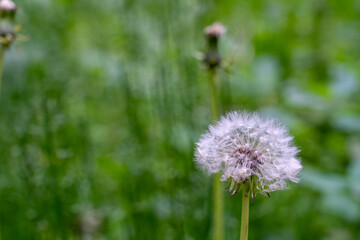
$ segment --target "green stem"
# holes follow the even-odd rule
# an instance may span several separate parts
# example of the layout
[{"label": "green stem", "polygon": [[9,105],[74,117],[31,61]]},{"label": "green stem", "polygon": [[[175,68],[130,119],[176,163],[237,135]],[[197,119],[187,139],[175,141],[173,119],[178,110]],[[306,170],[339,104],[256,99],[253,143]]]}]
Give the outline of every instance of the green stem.
[{"label": "green stem", "polygon": [[249,217],[249,197],[250,199],[249,192],[249,185],[248,181],[243,185],[242,202],[242,206],[241,225],[240,240],[248,240],[248,235]]},{"label": "green stem", "polygon": [[211,96],[211,102],[212,116],[212,120],[215,121],[218,119],[218,112],[217,99],[215,82],[216,76],[216,69],[209,69],[209,81]]},{"label": "green stem", "polygon": [[217,173],[214,177],[214,204],[214,212],[213,216],[214,222],[214,240],[222,240],[223,238],[223,200],[222,187],[221,183],[220,178],[221,175]]},{"label": "green stem", "polygon": [[[213,202],[214,209],[213,216],[214,232],[213,239],[216,240],[222,240],[223,238],[223,200],[222,185],[220,179],[220,174],[215,174],[214,179],[213,188],[214,186],[214,194],[213,198],[214,204]],[[216,76],[216,70],[214,69],[210,69],[209,72],[209,81],[211,96],[212,121],[216,121],[218,118],[218,114],[217,99],[215,82]]]},{"label": "green stem", "polygon": [[2,46],[0,50],[0,96],[1,94],[1,85],[2,81],[3,69],[4,56],[5,56],[6,47]]}]

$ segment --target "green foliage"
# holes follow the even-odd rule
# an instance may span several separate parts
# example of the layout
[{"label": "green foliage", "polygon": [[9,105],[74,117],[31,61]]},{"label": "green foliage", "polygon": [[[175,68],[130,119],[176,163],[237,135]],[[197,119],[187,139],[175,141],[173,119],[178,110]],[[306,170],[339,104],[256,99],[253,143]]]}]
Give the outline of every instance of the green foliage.
[{"label": "green foliage", "polygon": [[[24,24],[21,33],[29,37],[28,42],[17,42],[6,55],[0,105],[0,239],[211,239],[212,182],[210,177],[195,168],[193,161],[194,143],[211,122],[210,101],[206,70],[193,55],[206,48],[202,29],[214,21],[220,21],[229,28],[221,42],[225,71],[219,72],[218,93],[222,113],[232,110],[258,110],[264,114],[275,116],[288,124],[303,159],[302,181],[290,189],[251,201],[249,239],[360,239],[360,94],[360,47],[359,16],[360,6],[358,1],[325,1],[311,0],[281,1],[259,0],[254,1],[148,0],[72,0],[32,1],[18,0],[17,22]],[[241,196],[225,196],[225,239],[237,239],[239,235]],[[101,222],[101,227],[86,231],[86,220]]]}]

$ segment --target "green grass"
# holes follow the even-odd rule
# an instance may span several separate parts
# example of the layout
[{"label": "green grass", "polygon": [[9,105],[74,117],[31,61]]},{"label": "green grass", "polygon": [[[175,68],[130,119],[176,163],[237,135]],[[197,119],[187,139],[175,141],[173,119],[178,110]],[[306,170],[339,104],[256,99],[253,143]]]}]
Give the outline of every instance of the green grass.
[{"label": "green grass", "polygon": [[[29,36],[28,42],[18,42],[6,53],[0,102],[0,239],[86,239],[80,228],[80,218],[89,211],[95,210],[102,224],[92,239],[211,239],[212,211],[212,178],[197,169],[193,162],[194,143],[211,122],[210,95],[206,70],[194,56],[196,51],[204,51],[206,42],[202,32],[204,27],[218,20],[229,28],[221,43],[221,50],[225,59],[226,68],[219,72],[218,93],[221,114],[231,110],[256,110],[276,117],[287,123],[301,152],[304,167],[300,184],[292,185],[291,190],[273,193],[270,199],[263,197],[250,202],[249,239],[358,239],[360,235],[359,177],[360,167],[360,134],[359,61],[360,57],[359,4],[354,1],[253,1],[249,2],[184,0],[164,1],[158,0],[118,1],[72,0],[30,1],[18,0],[17,22],[24,26],[20,33]],[[239,239],[241,209],[241,196],[230,197],[225,192],[225,239]]]}]

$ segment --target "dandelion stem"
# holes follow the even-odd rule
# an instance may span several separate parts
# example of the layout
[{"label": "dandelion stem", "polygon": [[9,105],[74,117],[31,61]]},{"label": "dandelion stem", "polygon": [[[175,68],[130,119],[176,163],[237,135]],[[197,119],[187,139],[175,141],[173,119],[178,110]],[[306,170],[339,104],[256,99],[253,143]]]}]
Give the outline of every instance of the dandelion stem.
[{"label": "dandelion stem", "polygon": [[209,69],[209,82],[211,94],[211,103],[212,115],[212,119],[213,121],[217,121],[218,119],[218,114],[219,116],[217,102],[216,88],[215,84],[216,74],[216,70],[215,68],[213,69]]},{"label": "dandelion stem", "polygon": [[248,240],[248,235],[249,217],[249,198],[250,200],[249,191],[249,185],[248,181],[243,185],[242,202],[242,206],[241,225],[240,240]]},{"label": "dandelion stem", "polygon": [[221,183],[220,178],[220,174],[215,174],[214,179],[214,240],[222,240],[223,238],[223,197]]},{"label": "dandelion stem", "polygon": [[[214,187],[213,205],[214,209],[213,216],[214,231],[214,235],[213,239],[216,240],[222,240],[223,238],[223,198],[222,187],[220,179],[220,175],[218,172],[214,177],[213,187]],[[215,81],[216,77],[216,69],[209,69],[209,81],[211,96],[212,121],[216,121],[218,118],[218,112]]]},{"label": "dandelion stem", "polygon": [[0,96],[1,94],[1,86],[2,82],[3,66],[4,59],[6,48],[7,47],[2,46],[0,50]]}]

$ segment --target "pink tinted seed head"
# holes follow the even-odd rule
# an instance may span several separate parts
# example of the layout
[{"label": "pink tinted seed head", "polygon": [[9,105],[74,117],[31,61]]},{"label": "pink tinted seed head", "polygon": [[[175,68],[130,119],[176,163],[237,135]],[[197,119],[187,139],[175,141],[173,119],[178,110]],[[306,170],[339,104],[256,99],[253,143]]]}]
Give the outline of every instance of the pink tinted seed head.
[{"label": "pink tinted seed head", "polygon": [[225,34],[227,30],[221,23],[216,22],[211,25],[205,28],[204,31],[205,35],[209,37],[214,37],[218,38]]},{"label": "pink tinted seed head", "polygon": [[15,11],[16,9],[16,4],[10,0],[0,0],[0,11]]}]

